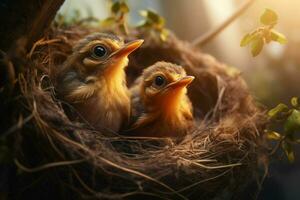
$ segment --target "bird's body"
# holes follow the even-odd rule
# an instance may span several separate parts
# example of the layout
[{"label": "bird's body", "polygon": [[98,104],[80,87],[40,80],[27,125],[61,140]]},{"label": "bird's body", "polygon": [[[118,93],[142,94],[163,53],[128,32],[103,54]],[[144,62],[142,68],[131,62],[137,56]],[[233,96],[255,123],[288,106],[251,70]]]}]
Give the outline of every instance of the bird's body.
[{"label": "bird's body", "polygon": [[190,76],[186,76],[184,69],[180,66],[164,62],[158,62],[143,71],[142,76],[138,78],[134,86],[130,90],[132,94],[132,119],[134,122],[131,131],[132,134],[141,136],[162,137],[169,137],[184,136],[189,129],[193,127],[193,123],[192,106],[186,94],[186,87],[194,78]]},{"label": "bird's body", "polygon": [[88,36],[82,40],[74,47],[73,54],[66,60],[60,73],[57,79],[57,89],[61,97],[70,104],[74,106],[83,119],[97,130],[110,130],[114,132],[118,131],[124,122],[128,122],[130,111],[130,94],[126,84],[126,80],[124,68],[127,66],[128,62],[127,56],[142,44],[143,40],[138,40],[124,45],[122,40],[113,35],[98,33]]}]

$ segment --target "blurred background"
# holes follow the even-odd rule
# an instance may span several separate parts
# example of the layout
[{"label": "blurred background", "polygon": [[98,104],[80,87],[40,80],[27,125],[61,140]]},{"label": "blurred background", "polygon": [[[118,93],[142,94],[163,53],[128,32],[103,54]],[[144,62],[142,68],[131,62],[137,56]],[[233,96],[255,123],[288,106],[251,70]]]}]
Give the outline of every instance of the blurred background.
[{"label": "blurred background", "polygon": [[[237,68],[242,71],[242,75],[246,80],[253,95],[258,101],[269,108],[276,106],[280,102],[289,104],[290,98],[294,96],[300,97],[300,0],[256,0],[254,4],[241,16],[212,41],[201,49],[203,52],[211,54],[220,61]],[[129,22],[132,24],[139,24],[142,19],[139,14],[139,10],[147,9],[151,9],[157,12],[166,19],[167,27],[171,30],[180,38],[187,41],[191,41],[217,26],[230,16],[245,0],[190,0],[186,1],[182,0],[127,0],[130,10]],[[287,200],[300,200],[300,148],[295,148],[296,162],[290,165],[283,156],[281,163],[271,163],[270,175],[266,180],[258,199]],[[240,42],[243,36],[258,27],[260,15],[264,12],[265,8],[269,8],[275,11],[279,17],[279,22],[276,29],[287,37],[288,41],[287,45],[281,45],[273,42],[265,46],[261,54],[253,59],[249,48],[240,48]],[[109,15],[109,0],[66,0],[59,13],[71,18],[79,11],[81,18],[93,16],[102,20]]]}]

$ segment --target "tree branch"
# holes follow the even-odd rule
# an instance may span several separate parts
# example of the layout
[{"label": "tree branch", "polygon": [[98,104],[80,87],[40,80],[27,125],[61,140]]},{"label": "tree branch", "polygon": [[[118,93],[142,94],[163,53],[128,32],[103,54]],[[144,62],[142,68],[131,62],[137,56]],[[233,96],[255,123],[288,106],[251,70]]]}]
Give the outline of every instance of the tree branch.
[{"label": "tree branch", "polygon": [[256,0],[247,0],[244,4],[240,6],[240,8],[236,11],[225,21],[217,27],[214,29],[200,36],[194,40],[193,40],[192,44],[195,46],[200,46],[200,47],[205,45],[212,40],[226,28],[236,19],[246,11],[255,1]]}]

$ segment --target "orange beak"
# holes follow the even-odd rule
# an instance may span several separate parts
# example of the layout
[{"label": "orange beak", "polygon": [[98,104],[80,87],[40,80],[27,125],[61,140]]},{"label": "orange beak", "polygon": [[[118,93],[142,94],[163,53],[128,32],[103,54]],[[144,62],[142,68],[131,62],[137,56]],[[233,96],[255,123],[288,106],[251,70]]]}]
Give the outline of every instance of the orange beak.
[{"label": "orange beak", "polygon": [[128,59],[126,62],[123,62],[123,59],[127,58],[127,56],[141,46],[144,41],[144,40],[139,39],[141,40],[135,40],[130,42],[126,44],[122,47],[113,53],[109,56],[108,60],[111,60],[112,62],[106,66],[107,70],[106,71],[106,77],[110,77],[110,78],[116,75],[118,71],[125,69],[123,68],[127,66]]},{"label": "orange beak", "polygon": [[172,102],[178,100],[177,96],[178,97],[180,97],[180,93],[181,95],[183,90],[187,86],[193,81],[195,77],[193,76],[186,76],[176,81],[169,84],[161,91],[163,96],[163,99],[167,100],[168,102]]},{"label": "orange beak", "polygon": [[167,85],[161,92],[162,92],[159,98],[159,102],[161,102],[163,106],[162,109],[166,111],[167,112],[171,110],[175,110],[178,105],[183,102],[182,96],[185,94],[185,90],[188,85],[194,80],[194,76],[186,76],[178,80]]},{"label": "orange beak", "polygon": [[165,89],[167,90],[171,90],[183,88],[187,86],[193,81],[195,77],[193,76],[186,76],[182,78],[175,82],[171,83],[168,85],[167,85]]},{"label": "orange beak", "polygon": [[135,40],[128,43],[124,46],[112,54],[111,55],[110,57],[113,57],[119,59],[117,58],[122,58],[129,55],[131,53],[141,46],[144,41],[145,40],[140,39],[139,40]]}]

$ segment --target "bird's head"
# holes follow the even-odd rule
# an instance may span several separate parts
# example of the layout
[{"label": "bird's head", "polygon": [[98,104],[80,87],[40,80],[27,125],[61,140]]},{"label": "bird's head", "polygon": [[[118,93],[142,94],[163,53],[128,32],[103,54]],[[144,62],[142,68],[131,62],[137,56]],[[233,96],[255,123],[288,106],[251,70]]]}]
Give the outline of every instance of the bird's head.
[{"label": "bird's head", "polygon": [[141,46],[144,40],[136,40],[126,43],[122,39],[112,34],[100,33],[96,33],[88,36],[77,43],[73,49],[73,53],[68,60],[66,65],[71,67],[78,72],[81,76],[85,78],[89,77],[90,80],[96,79],[96,80],[100,77],[104,77],[108,80],[115,80],[119,75],[124,73],[124,69],[128,63],[128,55]]},{"label": "bird's head", "polygon": [[145,106],[146,110],[150,111],[154,110],[161,111],[167,114],[168,113],[173,114],[181,111],[185,109],[190,113],[191,106],[187,96],[186,97],[187,87],[193,80],[195,78],[192,76],[187,76],[185,70],[180,66],[171,63],[163,62],[158,62],[143,71],[143,80],[141,90],[141,96]]}]

